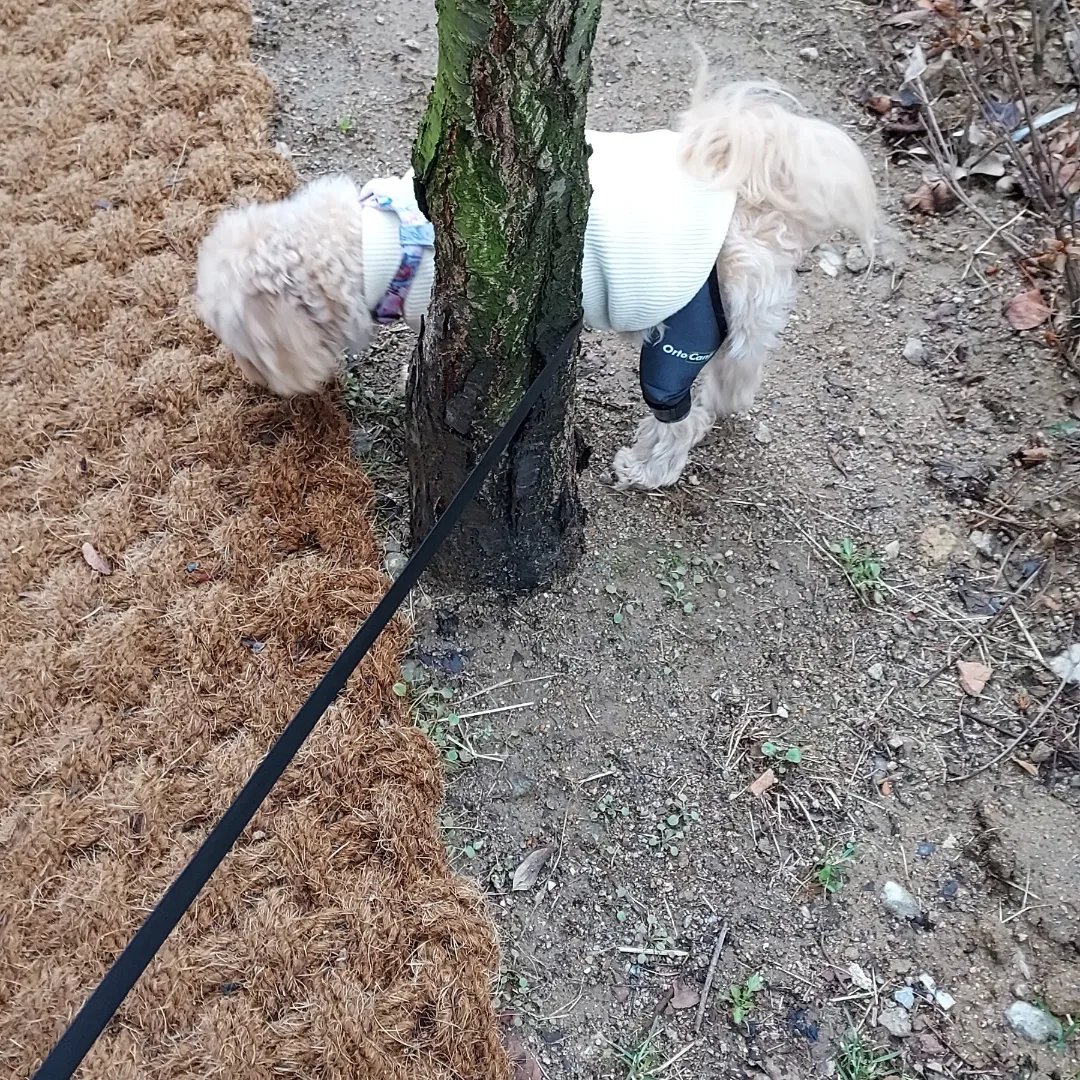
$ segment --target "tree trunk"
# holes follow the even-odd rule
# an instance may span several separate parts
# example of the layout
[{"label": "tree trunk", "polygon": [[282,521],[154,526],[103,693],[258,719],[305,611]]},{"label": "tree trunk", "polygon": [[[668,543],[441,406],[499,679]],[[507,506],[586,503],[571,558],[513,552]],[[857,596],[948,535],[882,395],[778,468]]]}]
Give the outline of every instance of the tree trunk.
[{"label": "tree trunk", "polygon": [[[438,0],[439,69],[413,154],[418,199],[436,230],[434,293],[413,365],[409,391],[409,458],[414,542],[426,534],[548,358],[558,348],[581,315],[581,263],[590,194],[584,129],[592,50],[601,0]],[[575,561],[583,548],[584,518],[576,481],[582,448],[572,419],[577,346],[443,549],[438,567],[457,582],[520,590],[546,584]]]}]

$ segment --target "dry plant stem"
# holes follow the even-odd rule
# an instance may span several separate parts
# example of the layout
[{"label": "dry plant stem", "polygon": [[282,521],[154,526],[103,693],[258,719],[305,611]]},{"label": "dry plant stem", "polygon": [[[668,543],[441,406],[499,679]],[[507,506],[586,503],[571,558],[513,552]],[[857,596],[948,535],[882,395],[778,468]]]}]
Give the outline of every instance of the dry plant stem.
[{"label": "dry plant stem", "polygon": [[1014,52],[1006,36],[1000,35],[1002,49],[1013,84],[1014,90],[1020,102],[1029,131],[1028,137],[1031,141],[1032,153],[1036,163],[1039,183],[1038,189],[1040,197],[1049,213],[1056,201],[1056,193],[1059,189],[1057,178],[1051,157],[1046,148],[1041,135],[1036,125],[1036,117],[1025,89]]},{"label": "dry plant stem", "polygon": [[688,1044],[671,1057],[652,1070],[654,1076],[658,1076],[680,1060],[699,1045],[704,1040],[696,1039]]},{"label": "dry plant stem", "polygon": [[961,658],[971,643],[977,639],[986,637],[997,624],[1005,613],[1010,609],[1021,594],[1035,579],[1041,571],[1041,566],[1031,574],[1003,601],[1001,606],[987,622],[974,633],[968,633],[969,641],[960,652],[958,657],[949,657],[942,666],[933,673],[922,685],[923,689],[927,688],[951,667],[956,660]]},{"label": "dry plant stem", "polygon": [[704,1021],[709,995],[711,991],[720,954],[728,933],[728,924],[725,923],[719,933],[713,951],[695,1018],[694,1031],[695,1035],[699,1034]]},{"label": "dry plant stem", "polygon": [[1071,44],[1068,37],[1064,35],[1063,48],[1069,62],[1075,80],[1080,85],[1080,32],[1080,25],[1070,3],[1066,2],[1061,5],[1065,20],[1069,28],[1068,33],[1072,35]]},{"label": "dry plant stem", "polygon": [[[996,120],[991,122],[1001,138],[991,149],[1004,145],[1014,166],[1021,175],[1027,192],[1038,193],[1042,202],[1042,193],[1038,177],[1027,158],[1022,154],[1005,126]],[[972,70],[968,70],[968,65],[962,62],[958,65],[962,76],[969,90],[979,101],[989,116],[992,103],[982,84],[974,57],[969,50],[968,55]]]},{"label": "dry plant stem", "polygon": [[1054,4],[1047,5],[1045,0],[1031,0],[1032,34],[1032,46],[1033,50],[1032,67],[1034,74],[1041,75],[1044,67],[1045,37],[1045,19]]},{"label": "dry plant stem", "polygon": [[1069,205],[1069,220],[1058,228],[1058,236],[1065,244],[1066,255],[1064,273],[1068,308],[1065,320],[1064,331],[1067,361],[1076,371],[1080,371],[1080,257],[1077,253],[1077,218],[1078,202],[1075,197]]},{"label": "dry plant stem", "polygon": [[[951,159],[946,142],[934,113],[922,77],[913,80],[920,99],[920,108],[928,122],[927,127],[928,133],[931,137],[927,140],[927,146],[942,177],[952,193],[966,208],[980,217],[990,229],[997,229],[996,224],[976,205],[959,185],[955,178],[955,163]],[[1026,258],[1029,253],[1011,234],[1004,230],[999,233],[1002,240],[1021,258]]]},{"label": "dry plant stem", "polygon": [[1057,688],[1036,716],[1014,740],[1006,748],[993,758],[967,774],[955,777],[946,777],[946,783],[957,783],[969,780],[989,769],[1012,754],[1034,731],[1055,703],[1067,684],[1067,680],[1062,679]]}]

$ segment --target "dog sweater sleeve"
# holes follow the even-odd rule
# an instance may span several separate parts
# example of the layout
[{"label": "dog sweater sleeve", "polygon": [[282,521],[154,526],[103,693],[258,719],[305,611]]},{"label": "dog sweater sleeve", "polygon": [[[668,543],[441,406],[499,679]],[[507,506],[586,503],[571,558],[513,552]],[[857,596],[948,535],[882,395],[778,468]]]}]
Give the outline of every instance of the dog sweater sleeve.
[{"label": "dog sweater sleeve", "polygon": [[644,332],[665,323],[692,300],[705,282],[722,249],[734,212],[737,193],[698,182],[683,169],[679,159],[680,135],[669,130],[638,133],[600,133],[589,130],[586,135],[590,145],[589,176],[592,192],[584,244],[582,293],[585,322],[593,329],[629,333]]},{"label": "dog sweater sleeve", "polygon": [[641,350],[639,374],[644,400],[658,420],[668,424],[684,419],[691,409],[691,388],[699,372],[720,348],[727,334],[727,325],[720,294],[717,272],[714,266],[706,282],[686,305],[665,321],[662,335],[646,341]]}]

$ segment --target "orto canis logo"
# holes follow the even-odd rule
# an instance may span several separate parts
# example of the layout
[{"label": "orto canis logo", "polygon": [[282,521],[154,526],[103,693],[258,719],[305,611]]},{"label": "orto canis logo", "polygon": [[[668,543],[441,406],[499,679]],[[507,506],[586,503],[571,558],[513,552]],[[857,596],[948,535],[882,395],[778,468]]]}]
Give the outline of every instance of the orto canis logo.
[{"label": "orto canis logo", "polygon": [[661,349],[665,354],[676,357],[694,364],[704,364],[715,355],[716,350],[705,352],[688,352],[677,348],[669,344],[664,344]]}]

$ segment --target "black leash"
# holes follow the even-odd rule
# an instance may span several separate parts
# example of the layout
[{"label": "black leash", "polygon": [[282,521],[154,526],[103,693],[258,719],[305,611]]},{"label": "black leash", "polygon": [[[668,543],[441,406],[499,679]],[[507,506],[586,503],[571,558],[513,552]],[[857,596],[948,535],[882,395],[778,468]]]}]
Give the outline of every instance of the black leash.
[{"label": "black leash", "polygon": [[265,756],[244,787],[103,978],[36,1073],[33,1080],[69,1080],[163,943],[232,847],[316,725],[407,596],[522,425],[535,403],[570,354],[583,323],[579,319],[544,367],[451,502],[398,577]]}]

